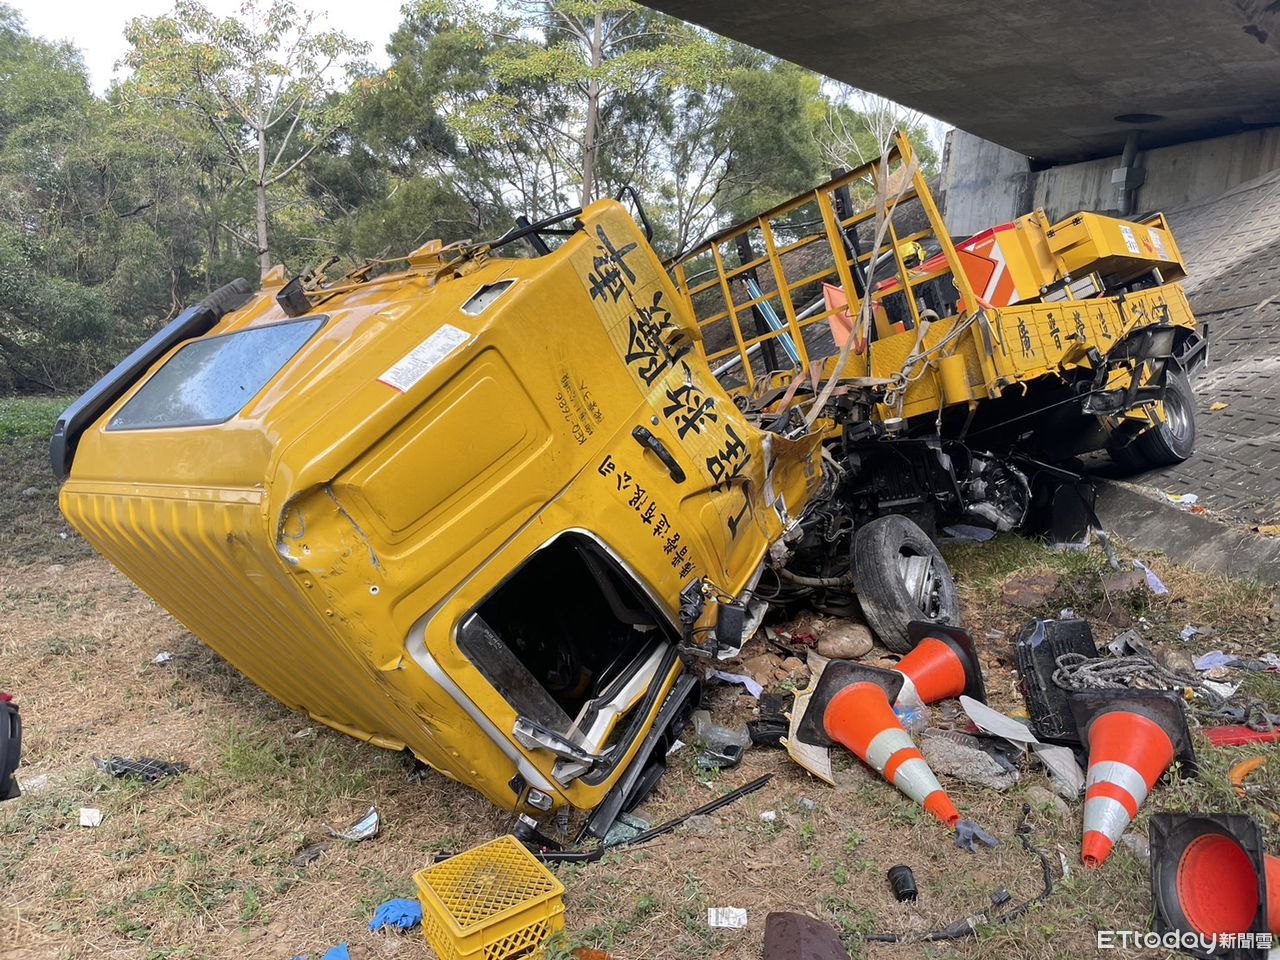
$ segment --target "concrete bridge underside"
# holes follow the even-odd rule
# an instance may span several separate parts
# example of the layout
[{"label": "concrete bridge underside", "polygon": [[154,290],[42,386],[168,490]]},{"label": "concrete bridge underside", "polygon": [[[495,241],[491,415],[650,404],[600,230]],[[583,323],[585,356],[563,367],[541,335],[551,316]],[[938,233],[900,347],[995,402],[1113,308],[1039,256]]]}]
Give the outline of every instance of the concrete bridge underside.
[{"label": "concrete bridge underside", "polygon": [[1146,148],[1280,123],[1280,2],[1276,0],[1057,0],[859,0],[646,0],[648,5],[852,85],[888,97],[1036,160],[1059,163],[1120,153],[1128,131],[1141,127]]}]

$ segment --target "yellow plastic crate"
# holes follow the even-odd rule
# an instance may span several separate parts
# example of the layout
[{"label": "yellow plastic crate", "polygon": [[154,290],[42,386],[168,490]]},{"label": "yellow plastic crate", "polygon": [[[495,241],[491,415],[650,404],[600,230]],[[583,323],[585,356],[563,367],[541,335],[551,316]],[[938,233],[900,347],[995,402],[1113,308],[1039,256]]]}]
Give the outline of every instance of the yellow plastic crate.
[{"label": "yellow plastic crate", "polygon": [[441,960],[500,960],[528,956],[551,935],[564,927],[563,884],[514,837],[508,834],[417,872],[414,876],[423,910],[423,932],[429,943]]}]

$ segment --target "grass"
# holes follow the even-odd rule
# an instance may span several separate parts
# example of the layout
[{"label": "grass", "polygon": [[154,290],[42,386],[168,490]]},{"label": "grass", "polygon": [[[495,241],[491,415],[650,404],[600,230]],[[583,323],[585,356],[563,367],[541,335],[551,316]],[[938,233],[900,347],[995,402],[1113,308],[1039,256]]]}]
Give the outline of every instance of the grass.
[{"label": "grass", "polygon": [[58,415],[68,406],[72,398],[49,396],[0,396],[0,444],[13,441],[32,440],[49,440]]},{"label": "grass", "polygon": [[[42,786],[0,809],[0,940],[19,957],[179,958],[318,955],[339,941],[351,944],[354,957],[428,955],[416,937],[368,933],[365,924],[378,902],[413,893],[412,877],[437,851],[462,849],[506,831],[510,819],[461,786],[436,775],[412,782],[402,758],[326,730],[294,736],[317,725],[269,699],[89,551],[59,517],[43,444],[58,402],[5,401],[6,440],[0,441],[0,687],[18,692],[26,724],[22,780],[44,777]],[[688,749],[637,814],[658,823],[769,771],[775,776],[765,788],[713,815],[709,832],[684,829],[595,863],[555,868],[566,889],[567,929],[546,955],[563,960],[581,946],[648,960],[756,959],[769,910],[796,910],[821,918],[839,930],[852,957],[986,960],[1093,955],[1096,929],[1147,929],[1151,917],[1146,865],[1121,846],[1100,872],[1079,869],[1080,805],[1063,820],[1052,810],[1033,810],[1034,843],[1071,867],[1052,897],[1009,925],[984,925],[980,939],[912,946],[866,943],[869,931],[916,933],[984,909],[997,887],[1022,900],[1038,892],[1039,862],[1021,849],[1014,832],[1027,786],[1047,783],[1037,770],[1006,794],[943,779],[958,807],[1004,841],[975,857],[954,849],[946,832],[848,754],[835,756],[835,788],[811,780],[779,752],[754,747],[734,771],[697,771]],[[1073,605],[1105,642],[1127,621],[1137,625],[1155,646],[1174,645],[1187,622],[1218,630],[1182,646],[1196,652],[1218,648],[1246,655],[1274,648],[1275,595],[1259,585],[1194,574],[1145,556],[1170,587],[1170,597],[1108,591],[1103,552],[1055,553],[1015,536],[1003,536],[988,544],[948,547],[969,627],[979,639],[992,705],[1010,713],[1023,707],[1006,654],[1009,640],[1026,619]],[[1198,736],[1201,776],[1159,785],[1131,829],[1142,833],[1155,809],[1248,811],[1275,835],[1280,758],[1256,770],[1242,799],[1230,784],[1230,769],[1257,749],[1214,749]],[[189,773],[151,786],[103,776],[92,760],[109,752],[185,760]],[[1058,576],[1061,588],[1038,609],[1013,609],[1003,599],[1009,579],[1040,573]],[[380,837],[357,845],[331,839],[322,825],[345,826],[373,803],[384,819]],[[750,717],[750,701],[735,688],[713,687],[708,704],[718,722],[737,723]],[[897,862],[912,865],[923,898],[912,907],[894,902],[884,873]],[[742,931],[708,929],[707,907],[745,906],[750,924]],[[1245,690],[1280,705],[1280,675],[1248,674]],[[99,807],[105,819],[96,831],[76,826],[80,806]],[[331,844],[311,865],[294,866],[296,852],[320,841]],[[175,654],[163,667],[150,663],[160,649]]]},{"label": "grass", "polygon": [[[58,485],[49,468],[48,445],[56,418],[69,402],[69,398],[42,397],[0,397],[0,533],[6,541],[0,563],[62,563],[87,556],[92,552],[62,519],[57,506]],[[5,597],[0,593],[0,606]]]}]

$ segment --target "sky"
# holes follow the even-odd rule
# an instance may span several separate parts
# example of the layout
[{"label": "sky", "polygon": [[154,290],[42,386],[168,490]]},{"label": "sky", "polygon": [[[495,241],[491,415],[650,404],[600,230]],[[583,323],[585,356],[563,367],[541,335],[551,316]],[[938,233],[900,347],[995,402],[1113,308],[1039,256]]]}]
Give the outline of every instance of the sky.
[{"label": "sky", "polygon": [[[82,51],[94,90],[102,94],[112,82],[115,62],[125,54],[124,27],[135,16],[156,16],[172,9],[174,0],[3,0],[22,14],[30,33],[52,40],[69,40]],[[298,7],[325,13],[329,27],[341,30],[355,39],[371,43],[370,59],[377,65],[386,66],[385,44],[400,21],[401,0],[300,0]],[[238,9],[242,0],[204,0],[206,6],[218,15],[226,15]]]}]

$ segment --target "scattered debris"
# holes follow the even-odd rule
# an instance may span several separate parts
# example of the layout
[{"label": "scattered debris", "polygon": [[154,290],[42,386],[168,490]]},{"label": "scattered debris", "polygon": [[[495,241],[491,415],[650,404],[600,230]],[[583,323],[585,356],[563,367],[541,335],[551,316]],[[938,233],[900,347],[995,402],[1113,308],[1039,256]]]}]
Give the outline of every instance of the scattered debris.
[{"label": "scattered debris", "polygon": [[1224,725],[1210,728],[1202,728],[1202,731],[1213,746],[1217,747],[1230,746],[1236,746],[1255,743],[1280,742],[1280,729],[1265,731],[1256,730],[1242,725]]},{"label": "scattered debris", "polygon": [[312,844],[299,850],[291,860],[293,866],[301,868],[306,866],[318,859],[332,844],[324,841]]},{"label": "scattered debris", "polygon": [[1120,836],[1120,844],[1129,850],[1136,858],[1145,863],[1150,861],[1150,845],[1146,837],[1139,833],[1127,831]]},{"label": "scattered debris", "polygon": [[1106,648],[1113,657],[1123,657],[1135,655],[1149,656],[1149,651],[1140,633],[1131,628],[1116,635]]},{"label": "scattered debris", "polygon": [[914,901],[918,900],[918,891],[913,873],[909,866],[900,864],[890,868],[887,873],[887,878],[894,896],[898,902]]},{"label": "scattered debris", "polygon": [[1265,765],[1267,757],[1263,756],[1254,756],[1234,765],[1229,771],[1228,778],[1237,796],[1243,800],[1252,788],[1246,785],[1244,781],[1252,774]]},{"label": "scattered debris", "polygon": [[162,665],[166,664],[172,660],[174,656],[170,651],[162,651],[155,656],[150,662],[154,665]]},{"label": "scattered debris", "polygon": [[1067,799],[1075,800],[1084,785],[1084,775],[1069,748],[1041,742],[1029,727],[969,697],[960,697],[960,703],[968,717],[980,730],[1003,738],[1015,744],[1029,748],[1049,771],[1056,790]]},{"label": "scattered debris", "polygon": [[1147,582],[1144,572],[1138,570],[1112,572],[1104,576],[1101,582],[1102,589],[1108,594],[1126,594],[1144,588]]},{"label": "scattered debris", "polygon": [[1188,624],[1179,632],[1179,639],[1186,642],[1201,634],[1201,630],[1195,626]]},{"label": "scattered debris", "polygon": [[1010,772],[985,751],[977,738],[957,731],[926,730],[920,741],[921,752],[930,767],[937,773],[968,783],[1000,791],[1008,790],[1018,782],[1019,777],[1016,771]]},{"label": "scattered debris", "polygon": [[708,678],[716,678],[728,683],[739,685],[745,688],[752,697],[759,699],[763,693],[763,685],[751,676],[712,669],[707,672]]},{"label": "scattered debris", "polygon": [[112,756],[106,759],[94,758],[94,764],[102,772],[117,778],[129,776],[137,777],[148,783],[154,783],[167,777],[178,775],[188,770],[188,765],[184,762],[171,762],[145,756],[135,759],[119,756]]},{"label": "scattered debris", "polygon": [[959,542],[985,542],[995,537],[996,531],[990,528],[966,524],[956,524],[942,528],[944,534]]},{"label": "scattered debris", "polygon": [[416,900],[397,898],[385,902],[378,907],[368,925],[369,931],[376,931],[385,927],[391,927],[401,930],[409,930],[421,925],[423,916],[422,904]]},{"label": "scattered debris", "polygon": [[810,798],[802,797],[798,802],[801,808],[808,812],[813,812],[817,810],[818,806],[817,802]]},{"label": "scattered debris", "polygon": [[313,738],[317,735],[317,731],[315,727],[304,727],[292,734],[292,738],[296,740],[304,740]]},{"label": "scattered debris", "polygon": [[103,815],[101,809],[81,807],[79,811],[79,824],[81,827],[96,828],[100,826],[103,820]]},{"label": "scattered debris", "polygon": [[[1022,915],[1034,905],[1048,898],[1054,889],[1053,869],[1049,856],[1044,850],[1032,847],[1030,839],[1032,831],[1028,818],[1030,807],[1024,804],[1020,821],[1016,829],[1020,841],[1027,853],[1034,853],[1039,859],[1042,884],[1041,892],[1025,901],[999,913],[985,910],[975,912],[954,922],[922,934],[916,933],[877,932],[863,935],[863,939],[868,942],[900,943],[908,940],[941,941],[960,939],[976,935],[979,925],[1007,923]],[[991,899],[992,908],[1005,906],[1010,900],[1002,887]]]},{"label": "scattered debris", "polygon": [[1040,574],[1016,575],[1005,582],[1002,589],[1002,595],[1005,602],[1013,606],[1026,609],[1041,607],[1057,592],[1061,584],[1061,578],[1058,574],[1046,573]]},{"label": "scattered debris", "polygon": [[1183,509],[1189,510],[1197,504],[1199,500],[1198,495],[1193,493],[1179,494],[1173,494],[1163,491],[1159,491],[1161,496],[1167,501]]},{"label": "scattered debris", "polygon": [[774,810],[768,810],[760,813],[759,818],[761,822],[768,823],[774,823],[777,819],[777,812]]},{"label": "scattered debris", "polygon": [[[324,953],[320,960],[351,960],[348,946],[345,942],[332,947]],[[309,960],[309,957],[295,956],[292,960]]]},{"label": "scattered debris", "polygon": [[622,813],[610,828],[603,841],[603,846],[609,847],[634,840],[638,836],[651,828],[652,824],[648,821],[628,813]]},{"label": "scattered debris", "polygon": [[326,831],[336,838],[351,842],[358,842],[376,837],[380,830],[380,817],[375,806],[371,806],[366,812],[346,829],[340,831],[327,824],[323,824]]},{"label": "scattered debris", "polygon": [[697,814],[686,818],[679,828],[696,836],[709,837],[715,832],[715,819],[707,815]]},{"label": "scattered debris", "polygon": [[1229,404],[1228,402],[1220,401],[1215,401],[1209,405],[1208,410],[1210,412],[1217,412],[1222,410],[1228,408]]},{"label": "scattered debris", "polygon": [[772,747],[782,747],[782,740],[786,737],[789,723],[786,715],[792,698],[789,693],[764,694],[760,701],[758,718],[746,722],[748,734],[753,745]]},{"label": "scattered debris", "polygon": [[978,844],[991,848],[999,847],[999,840],[990,834],[974,821],[966,819],[962,819],[955,825],[956,835],[954,842],[956,847],[976,854]]},{"label": "scattered debris", "polygon": [[741,929],[747,927],[748,917],[746,908],[732,907],[708,907],[707,912],[707,923],[709,927],[721,929]]},{"label": "scattered debris", "polygon": [[1236,661],[1236,657],[1226,654],[1220,650],[1215,650],[1195,658],[1193,662],[1194,669],[1201,672],[1205,672],[1219,668],[1233,665]]},{"label": "scattered debris", "polygon": [[1140,570],[1144,573],[1148,587],[1152,594],[1159,596],[1164,596],[1169,594],[1167,586],[1161,581],[1157,574],[1141,561],[1137,559],[1133,559],[1132,563],[1136,569]]}]

